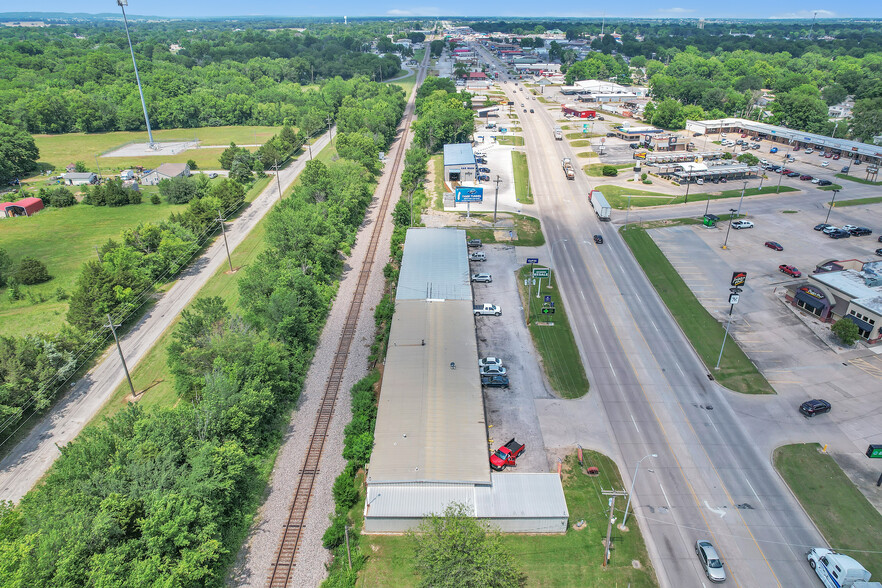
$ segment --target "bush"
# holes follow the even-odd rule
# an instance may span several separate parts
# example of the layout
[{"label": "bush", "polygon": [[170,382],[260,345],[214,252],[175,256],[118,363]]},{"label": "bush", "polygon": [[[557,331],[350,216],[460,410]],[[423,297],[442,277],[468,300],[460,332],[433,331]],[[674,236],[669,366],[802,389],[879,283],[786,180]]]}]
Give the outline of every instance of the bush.
[{"label": "bush", "polygon": [[25,285],[30,285],[42,283],[51,279],[46,267],[44,264],[35,258],[25,257],[19,263],[13,276],[18,283]]},{"label": "bush", "polygon": [[192,170],[197,170],[198,166],[195,160],[191,159],[190,158],[187,162],[188,167]]},{"label": "bush", "polygon": [[854,344],[860,337],[857,325],[851,320],[847,318],[843,318],[833,324],[831,329],[835,335],[839,338],[843,345],[850,346]]},{"label": "bush", "polygon": [[151,203],[155,205],[159,205],[161,203],[161,199],[159,195],[158,194],[154,194],[152,195],[151,196]]},{"label": "bush", "polygon": [[345,540],[345,530],[346,520],[345,516],[337,516],[332,519],[332,523],[323,535],[322,541],[325,548],[330,549],[342,545]]},{"label": "bush", "polygon": [[190,202],[192,199],[201,197],[203,195],[197,182],[193,177],[176,177],[162,180],[158,183],[159,194],[170,204],[184,204]]},{"label": "bush", "polygon": [[41,188],[38,193],[38,197],[42,199],[45,206],[60,208],[72,206],[77,203],[73,193],[66,187],[60,186],[52,189]]},{"label": "bush", "polygon": [[618,170],[615,166],[611,165],[605,165],[602,169],[602,176],[614,177],[618,175]]},{"label": "bush", "polygon": [[338,512],[346,512],[355,504],[358,499],[358,494],[351,471],[351,468],[347,467],[336,479],[332,489],[333,494]]}]

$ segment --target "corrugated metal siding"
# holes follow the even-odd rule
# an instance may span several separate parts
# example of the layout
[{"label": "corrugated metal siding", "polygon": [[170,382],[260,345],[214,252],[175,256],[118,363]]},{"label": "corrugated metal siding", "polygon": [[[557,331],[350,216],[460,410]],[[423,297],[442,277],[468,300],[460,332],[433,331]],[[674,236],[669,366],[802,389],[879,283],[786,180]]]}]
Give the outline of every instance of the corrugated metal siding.
[{"label": "corrugated metal siding", "polygon": [[444,160],[444,166],[461,165],[474,165],[476,163],[472,146],[470,143],[463,143],[459,144],[445,144],[443,148]]},{"label": "corrugated metal siding", "polygon": [[[539,518],[537,519],[489,519],[488,523],[502,532],[507,533],[566,533],[568,521],[562,518],[553,519]],[[366,518],[364,522],[364,532],[368,534],[388,534],[405,533],[418,527],[423,519],[416,518],[374,517],[376,518]]]},{"label": "corrugated metal siding", "polygon": [[495,473],[491,474],[491,486],[485,491],[476,492],[476,508],[477,516],[490,518],[549,517],[569,517],[566,502],[559,476],[553,473]]},{"label": "corrugated metal siding", "polygon": [[417,299],[472,300],[472,295],[465,232],[457,229],[428,228],[420,228],[407,230],[404,254],[396,295],[397,300]]},{"label": "corrugated metal siding", "polygon": [[465,503],[474,511],[476,487],[474,484],[451,484],[424,482],[407,482],[391,484],[369,484],[365,510],[365,517],[423,517],[433,513],[441,514],[450,503]]}]

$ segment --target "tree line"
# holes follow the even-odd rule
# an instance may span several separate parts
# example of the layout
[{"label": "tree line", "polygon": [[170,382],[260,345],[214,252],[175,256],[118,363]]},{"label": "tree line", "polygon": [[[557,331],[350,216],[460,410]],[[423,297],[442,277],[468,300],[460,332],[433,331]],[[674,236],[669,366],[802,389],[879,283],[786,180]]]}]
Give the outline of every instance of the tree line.
[{"label": "tree line", "polygon": [[444,144],[468,142],[475,131],[474,113],[471,109],[471,95],[466,92],[457,93],[454,81],[448,78],[427,77],[416,93],[416,112],[419,118],[412,124],[415,141],[430,153],[438,151]]},{"label": "tree line", "polygon": [[[18,506],[0,506],[0,574],[8,584],[136,586],[150,585],[221,586],[260,499],[290,411],[299,394],[342,271],[342,256],[351,248],[376,184],[375,174],[359,162],[343,157],[329,164],[316,160],[309,161],[291,195],[275,206],[267,217],[266,249],[239,279],[240,307],[231,310],[218,298],[199,299],[183,312],[169,347],[168,364],[180,402],[150,411],[133,404],[104,423],[87,427],[63,452],[41,485],[26,495]],[[400,118],[403,112],[402,90],[361,81],[374,87],[364,94],[387,97],[391,107],[381,112]]]}]

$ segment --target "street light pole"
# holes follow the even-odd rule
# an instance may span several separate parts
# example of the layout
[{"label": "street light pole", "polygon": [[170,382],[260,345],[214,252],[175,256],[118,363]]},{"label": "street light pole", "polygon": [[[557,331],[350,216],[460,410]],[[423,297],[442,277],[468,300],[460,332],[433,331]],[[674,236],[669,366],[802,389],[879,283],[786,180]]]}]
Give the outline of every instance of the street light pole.
[{"label": "street light pole", "polygon": [[692,182],[687,182],[687,187],[684,202],[684,204],[688,203],[688,196],[691,183]]},{"label": "street light pole", "polygon": [[639,466],[642,461],[650,457],[655,458],[659,456],[656,454],[649,454],[640,459],[636,464],[634,477],[632,478],[632,482],[630,490],[628,494],[628,499],[621,524],[619,528],[624,529],[625,527],[629,511],[630,504],[633,493],[637,475],[639,471]]},{"label": "street light pole", "polygon": [[154,148],[154,142],[145,100],[140,80],[132,44],[127,25],[127,19],[124,8],[128,4],[128,0],[117,0],[117,3],[121,8],[124,19],[124,25],[133,61],[134,70],[138,87],[148,133],[149,143],[150,149]]},{"label": "street light pole", "polygon": [[745,193],[748,182],[744,180],[741,196],[739,200],[739,203],[737,211],[736,216],[740,216],[740,213],[741,207]]},{"label": "street light pole", "polygon": [[722,247],[723,249],[727,249],[727,244],[728,238],[730,231],[732,222],[734,217],[734,213],[737,213],[736,209],[730,209],[730,221],[728,226],[726,235],[723,246]]},{"label": "street light pole", "polygon": [[834,205],[835,199],[837,195],[840,190],[836,189],[832,190],[833,194],[833,198],[830,203],[826,217],[824,222],[827,224],[831,212]]}]

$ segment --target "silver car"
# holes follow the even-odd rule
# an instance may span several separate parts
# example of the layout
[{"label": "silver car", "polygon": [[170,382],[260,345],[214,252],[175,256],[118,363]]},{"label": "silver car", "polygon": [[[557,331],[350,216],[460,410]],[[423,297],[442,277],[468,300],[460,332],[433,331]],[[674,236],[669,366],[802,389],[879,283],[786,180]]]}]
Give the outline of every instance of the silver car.
[{"label": "silver car", "polygon": [[724,569],[724,565],[711,542],[707,540],[698,540],[695,546],[695,550],[708,579],[713,582],[722,582],[726,580],[726,575]]},{"label": "silver car", "polygon": [[492,278],[491,274],[487,273],[478,273],[472,275],[471,280],[473,282],[483,282],[488,283],[492,282]]},{"label": "silver car", "polygon": [[507,374],[507,370],[504,366],[500,365],[486,365],[479,368],[480,376],[487,376],[496,375],[503,376]]}]

